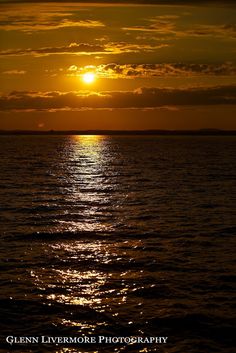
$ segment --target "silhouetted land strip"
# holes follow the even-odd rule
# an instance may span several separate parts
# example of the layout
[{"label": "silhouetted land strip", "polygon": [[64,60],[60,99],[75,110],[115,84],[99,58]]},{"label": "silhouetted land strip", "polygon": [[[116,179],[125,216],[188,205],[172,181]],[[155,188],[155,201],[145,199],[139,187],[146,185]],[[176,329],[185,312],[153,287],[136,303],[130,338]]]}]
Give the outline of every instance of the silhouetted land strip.
[{"label": "silhouetted land strip", "polygon": [[236,130],[229,130],[207,129],[201,129],[199,130],[51,130],[47,131],[27,130],[0,130],[0,135],[208,135],[236,135]]}]

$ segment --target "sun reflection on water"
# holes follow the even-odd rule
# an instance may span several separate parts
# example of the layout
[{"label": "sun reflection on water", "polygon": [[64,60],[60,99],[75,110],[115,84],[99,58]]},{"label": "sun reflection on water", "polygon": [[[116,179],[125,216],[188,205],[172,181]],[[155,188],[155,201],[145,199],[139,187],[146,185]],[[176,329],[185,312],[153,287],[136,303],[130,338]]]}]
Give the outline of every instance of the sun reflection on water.
[{"label": "sun reflection on water", "polygon": [[101,286],[105,284],[106,279],[103,273],[94,270],[80,271],[69,269],[65,270],[56,270],[55,276],[57,277],[60,282],[66,289],[68,293],[64,295],[65,294],[51,294],[46,298],[50,300],[55,300],[58,302],[68,304],[79,305],[83,306],[97,304],[97,305],[101,303],[101,299],[99,297],[99,291]]},{"label": "sun reflection on water", "polygon": [[[37,287],[46,292],[50,287],[50,292],[45,296],[49,301],[61,303],[69,305],[76,305],[90,307],[102,312],[112,304],[119,306],[126,302],[128,293],[130,289],[125,284],[126,279],[130,276],[130,272],[125,270],[117,274],[108,271],[110,265],[119,268],[119,263],[122,262],[122,243],[114,243],[105,241],[91,240],[79,240],[77,241],[62,241],[50,244],[46,251],[49,257],[49,264],[53,260],[57,262],[63,259],[63,268],[57,267],[42,268],[39,274],[32,272],[31,275]],[[119,290],[106,285],[114,281],[119,283]],[[123,252],[123,256],[125,256],[126,252]],[[116,312],[112,314],[116,317]]]},{"label": "sun reflection on water", "polygon": [[[76,330],[79,334],[92,335],[107,329],[113,320],[122,320],[121,316],[129,318],[126,325],[132,325],[132,315],[140,311],[140,317],[142,316],[143,306],[141,298],[137,307],[137,301],[133,299],[133,295],[137,289],[143,290],[143,270],[129,269],[124,265],[124,261],[132,262],[134,249],[142,247],[142,241],[133,239],[126,241],[113,241],[109,235],[108,239],[103,239],[85,238],[76,240],[74,239],[63,239],[54,241],[46,244],[45,253],[48,258],[48,266],[43,267],[39,272],[32,271],[31,276],[35,284],[48,305],[63,311],[58,316],[54,322],[56,326],[63,327],[67,329]],[[129,312],[125,309],[128,304]]]},{"label": "sun reflection on water", "polygon": [[[105,146],[105,142],[108,137],[107,136],[99,135],[75,135],[71,136],[71,137],[74,144],[74,157],[79,159],[82,157],[86,159],[90,162],[96,162],[96,159],[101,160],[103,152],[102,150]],[[99,164],[94,166],[99,167]]]},{"label": "sun reflection on water", "polygon": [[64,167],[64,171],[67,185],[66,184],[65,200],[71,207],[70,217],[66,219],[60,219],[59,224],[58,231],[95,231],[109,231],[113,229],[113,223],[108,221],[110,214],[110,209],[109,205],[111,205],[113,196],[111,192],[116,186],[116,184],[110,184],[114,182],[113,178],[107,178],[106,171],[108,167],[107,159],[112,160],[112,155],[109,150],[109,137],[100,135],[79,135],[70,137],[69,151],[65,151],[67,158],[67,162]]},{"label": "sun reflection on water", "polygon": [[[114,238],[124,213],[123,208],[123,202],[125,198],[126,189],[122,191],[120,180],[120,168],[124,168],[113,142],[106,136],[86,136],[70,136],[66,142],[63,152],[63,163],[59,169],[58,176],[62,181],[60,193],[63,197],[57,210],[55,238],[51,237],[49,232],[49,242],[45,242],[44,252],[47,257],[47,265],[38,271],[32,271],[31,276],[41,295],[49,305],[59,309],[64,308],[66,316],[60,315],[56,318],[56,324],[90,334],[110,324],[111,320],[119,320],[121,313],[124,317],[129,316],[127,326],[131,322],[130,317],[132,313],[122,309],[126,306],[129,299],[129,295],[134,289],[135,281],[144,275],[140,272],[128,270],[126,266],[133,265],[133,251],[142,245],[141,241],[133,239],[125,240],[120,237]],[[136,312],[136,302],[131,297],[130,304],[133,312]]]}]

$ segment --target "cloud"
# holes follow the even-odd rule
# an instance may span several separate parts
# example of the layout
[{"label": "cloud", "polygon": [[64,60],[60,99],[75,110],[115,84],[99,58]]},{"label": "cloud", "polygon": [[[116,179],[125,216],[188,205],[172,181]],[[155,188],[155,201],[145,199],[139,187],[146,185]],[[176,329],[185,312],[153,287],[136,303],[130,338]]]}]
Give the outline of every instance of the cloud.
[{"label": "cloud", "polygon": [[45,10],[45,8],[39,7],[30,8],[25,8],[24,12],[20,11],[15,8],[8,8],[0,14],[0,30],[10,31],[15,30],[25,32],[43,31],[59,29],[59,28],[78,27],[92,28],[103,27],[105,26],[101,21],[88,19],[79,19],[71,12],[64,12],[62,7],[58,9],[56,7],[54,10],[50,9]]},{"label": "cloud", "polygon": [[41,23],[37,24],[32,23],[28,23],[21,21],[20,23],[18,20],[17,24],[12,24],[4,25],[0,26],[0,29],[7,30],[16,30],[16,29],[21,31],[28,32],[44,30],[54,30],[59,28],[74,27],[82,27],[89,28],[100,27],[104,27],[105,25],[99,21],[87,20],[81,21],[83,20],[73,20],[63,19],[58,23],[50,22],[52,23],[45,24]]},{"label": "cloud", "polygon": [[[150,34],[157,35],[171,35],[177,37],[202,36],[223,37],[232,38],[236,38],[236,23],[219,24],[201,25],[199,24],[195,25],[191,25],[190,29],[187,25],[185,29],[177,27],[176,21],[181,17],[173,15],[164,15],[162,16],[157,16],[150,18],[146,18],[146,25],[140,25],[125,27],[122,28],[122,30],[129,31],[136,31],[145,34],[146,32]],[[159,37],[151,39],[160,39]]]},{"label": "cloud", "polygon": [[146,19],[147,24],[146,25],[136,26],[123,27],[122,30],[127,31],[149,32],[153,32],[161,34],[176,34],[176,26],[174,20],[178,18],[178,16],[157,16],[153,18]]},{"label": "cloud", "polygon": [[74,65],[70,66],[67,71],[70,76],[78,76],[83,75],[86,71],[91,70],[95,72],[98,77],[115,79],[122,78],[127,78],[127,79],[136,77],[140,78],[163,77],[167,77],[171,76],[178,77],[180,76],[189,77],[204,75],[205,76],[232,76],[236,75],[236,67],[232,63],[228,62],[221,64],[187,64],[183,63],[157,64],[127,64],[121,65],[114,63],[104,64],[97,66],[90,66],[78,67]]},{"label": "cloud", "polygon": [[3,71],[2,74],[11,75],[22,75],[26,74],[26,71],[22,70],[18,70],[17,69],[13,70]]},{"label": "cloud", "polygon": [[135,44],[123,42],[113,42],[102,45],[83,43],[72,43],[67,46],[57,47],[47,47],[34,49],[32,48],[8,50],[0,51],[0,56],[19,56],[30,55],[40,57],[38,56],[61,55],[75,55],[108,54],[114,54],[133,53],[143,51],[148,51],[148,52],[168,46],[168,44],[162,44],[154,46],[146,44]]},{"label": "cloud", "polygon": [[51,92],[29,92],[25,91],[21,92],[15,91],[7,95],[0,96],[0,110],[5,111],[15,110],[20,111],[35,110],[42,111],[61,110],[65,109],[72,110],[97,109],[122,109],[120,108],[136,109],[155,108],[177,106],[222,105],[236,104],[236,86],[220,86],[216,87],[208,87],[180,89],[160,88],[140,88],[133,91],[117,91],[93,92],[59,92],[55,91]]},{"label": "cloud", "polygon": [[200,25],[196,26],[184,33],[185,35],[202,36],[224,37],[227,37],[236,38],[236,24],[225,24],[221,25]]},{"label": "cloud", "polygon": [[102,53],[106,50],[103,46],[84,43],[72,43],[67,46],[57,47],[46,47],[35,49],[30,48],[22,49],[7,50],[3,51],[0,52],[0,56],[22,56],[26,55],[41,56],[46,56],[54,54],[81,54]]}]

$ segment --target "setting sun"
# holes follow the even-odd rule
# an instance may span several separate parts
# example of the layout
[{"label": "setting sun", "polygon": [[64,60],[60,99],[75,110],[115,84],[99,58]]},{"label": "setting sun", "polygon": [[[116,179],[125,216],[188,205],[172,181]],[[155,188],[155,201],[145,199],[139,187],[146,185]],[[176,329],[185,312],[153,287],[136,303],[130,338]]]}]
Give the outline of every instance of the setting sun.
[{"label": "setting sun", "polygon": [[95,74],[91,72],[86,72],[88,73],[83,74],[82,78],[83,80],[86,84],[90,84],[94,82],[95,80]]}]

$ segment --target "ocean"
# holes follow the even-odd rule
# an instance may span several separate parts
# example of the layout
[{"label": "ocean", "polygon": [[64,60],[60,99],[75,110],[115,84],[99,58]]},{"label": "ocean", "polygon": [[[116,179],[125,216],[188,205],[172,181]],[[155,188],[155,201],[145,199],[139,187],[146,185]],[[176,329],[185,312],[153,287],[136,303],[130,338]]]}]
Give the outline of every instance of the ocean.
[{"label": "ocean", "polygon": [[[216,353],[233,353],[235,348],[233,341],[235,320],[235,206],[236,136],[12,136],[0,136],[1,183],[0,187],[1,271],[0,309],[1,325],[1,352],[53,352],[64,353],[105,352]],[[26,337],[168,337],[167,343],[95,343],[60,344],[6,343],[7,336]]]}]

